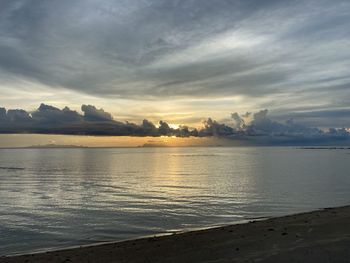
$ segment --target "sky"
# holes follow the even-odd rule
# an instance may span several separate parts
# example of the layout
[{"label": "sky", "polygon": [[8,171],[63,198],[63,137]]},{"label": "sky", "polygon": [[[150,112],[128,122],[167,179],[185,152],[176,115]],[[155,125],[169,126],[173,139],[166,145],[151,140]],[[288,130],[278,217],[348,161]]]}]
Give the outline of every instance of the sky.
[{"label": "sky", "polygon": [[211,137],[209,138],[205,137],[200,138],[196,137],[183,138],[171,137],[141,137],[129,136],[125,137],[119,136],[84,136],[70,135],[22,134],[0,134],[0,147],[3,148],[27,147],[32,149],[43,148],[55,148],[60,147],[64,148],[79,147],[87,147],[91,148],[98,147],[144,147],[196,147],[200,146],[209,147],[236,146],[247,146],[244,144],[240,144],[240,142],[222,138]]},{"label": "sky", "polygon": [[291,118],[299,124],[321,128],[350,128],[350,1],[336,1],[310,0],[299,1],[255,0],[238,1],[232,0],[175,0],[171,1],[155,0],[98,0],[62,0],[58,1],[36,0],[1,0],[0,8],[0,106],[9,109],[23,109],[32,113],[43,103],[62,109],[65,105],[83,115],[81,105],[93,105],[111,114],[114,120],[139,123],[146,119],[156,123],[161,119],[175,126],[181,124],[199,128],[208,117],[221,123],[232,123],[231,113],[258,112],[268,108],[270,118],[281,123]]}]

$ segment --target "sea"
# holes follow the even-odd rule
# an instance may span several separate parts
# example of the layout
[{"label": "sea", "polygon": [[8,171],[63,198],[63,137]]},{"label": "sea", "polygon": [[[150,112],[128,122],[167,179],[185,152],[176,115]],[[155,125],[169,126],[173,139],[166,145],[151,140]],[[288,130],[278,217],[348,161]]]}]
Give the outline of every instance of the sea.
[{"label": "sea", "polygon": [[329,207],[346,205],[350,203],[350,148],[341,148],[259,147],[177,147],[141,148],[114,148],[0,149],[0,255],[8,255],[51,250],[96,243],[131,239],[146,236],[169,234],[176,232],[244,222]]}]

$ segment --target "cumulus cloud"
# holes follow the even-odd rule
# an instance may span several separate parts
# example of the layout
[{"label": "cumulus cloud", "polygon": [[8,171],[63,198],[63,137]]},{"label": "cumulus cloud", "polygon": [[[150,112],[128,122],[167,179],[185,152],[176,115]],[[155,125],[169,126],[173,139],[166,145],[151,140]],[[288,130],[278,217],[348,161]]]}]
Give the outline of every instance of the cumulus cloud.
[{"label": "cumulus cloud", "polygon": [[245,123],[244,119],[236,112],[234,113],[232,113],[231,116],[232,119],[234,124],[233,125],[234,128],[236,129],[240,129],[244,127]]},{"label": "cumulus cloud", "polygon": [[82,105],[83,115],[66,107],[61,109],[45,104],[41,104],[38,109],[30,113],[24,110],[18,109],[10,109],[0,108],[0,133],[28,133],[51,134],[96,135],[133,136],[153,136],[202,137],[217,137],[240,141],[247,144],[258,145],[300,145],[339,144],[350,144],[350,135],[349,130],[342,128],[331,128],[324,130],[305,126],[295,122],[292,118],[282,122],[275,121],[269,118],[267,109],[252,113],[240,114],[236,112],[231,114],[232,122],[229,124],[221,123],[211,118],[205,120],[202,127],[198,128],[192,128],[182,125],[177,128],[173,128],[165,121],[159,121],[158,126],[145,118],[140,125],[130,122],[121,122],[113,119],[110,113],[106,112],[102,109],[98,109],[92,105]]},{"label": "cumulus cloud", "polygon": [[234,129],[224,124],[221,124],[216,121],[211,119],[212,118],[209,118],[203,122],[204,126],[203,128],[199,130],[199,135],[202,136],[222,136],[224,137],[229,136],[234,134]]},{"label": "cumulus cloud", "polygon": [[113,119],[110,113],[106,112],[102,109],[96,109],[96,107],[92,105],[82,105],[81,109],[84,113],[84,116],[85,120],[90,121],[109,121],[113,120]]},{"label": "cumulus cloud", "polygon": [[12,110],[8,110],[6,115],[6,119],[9,120],[9,121],[17,124],[30,122],[31,121],[31,117],[30,117],[29,113],[24,110],[18,109],[10,109]]},{"label": "cumulus cloud", "polygon": [[75,122],[79,122],[82,120],[82,116],[81,116],[75,111],[70,110],[67,106],[62,110],[52,106],[44,104],[41,104],[37,110],[32,113],[31,114],[32,120],[39,123],[48,124],[68,123]]},{"label": "cumulus cloud", "polygon": [[259,135],[285,135],[289,136],[302,135],[300,136],[309,135],[314,135],[322,133],[322,131],[316,128],[311,128],[295,123],[293,119],[289,119],[282,123],[275,121],[271,120],[268,116],[268,110],[266,109],[252,114],[253,118],[249,125],[245,125],[245,131],[250,134]]},{"label": "cumulus cloud", "polygon": [[240,114],[236,112],[231,114],[231,118],[233,119],[233,124],[220,123],[209,118],[203,122],[203,128],[199,129],[198,136],[214,136],[227,138],[240,141],[247,144],[258,145],[317,145],[350,144],[350,134],[348,129],[342,128],[330,128],[324,131],[318,128],[306,126],[295,122],[294,119],[288,119],[282,122],[275,121],[269,118],[267,109],[253,113],[249,112],[244,114]]},{"label": "cumulus cloud", "polygon": [[41,104],[38,109],[30,113],[24,110],[16,109],[7,110],[4,108],[0,108],[0,133],[29,133],[52,134],[69,134],[92,135],[105,135],[128,136],[178,136],[185,137],[192,136],[195,129],[190,129],[186,126],[176,129],[172,128],[164,121],[160,121],[158,127],[150,121],[145,119],[140,125],[129,122],[120,122],[113,119],[111,114],[102,109],[98,109],[92,105],[82,105],[83,115],[66,107],[61,109],[45,104]]},{"label": "cumulus cloud", "polygon": [[165,135],[170,134],[172,133],[172,129],[170,127],[166,122],[162,121],[160,121],[159,124],[159,131],[161,135]]},{"label": "cumulus cloud", "polygon": [[141,126],[141,130],[144,131],[144,135],[151,134],[157,134],[158,131],[156,126],[151,122],[146,119],[145,118],[142,122]]}]

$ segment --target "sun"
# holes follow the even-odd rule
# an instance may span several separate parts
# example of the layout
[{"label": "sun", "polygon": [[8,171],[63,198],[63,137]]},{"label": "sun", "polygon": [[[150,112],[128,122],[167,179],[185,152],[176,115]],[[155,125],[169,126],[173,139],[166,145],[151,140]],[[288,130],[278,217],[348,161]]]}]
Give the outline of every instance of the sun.
[{"label": "sun", "polygon": [[168,124],[170,128],[175,129],[179,129],[180,125],[178,124]]}]

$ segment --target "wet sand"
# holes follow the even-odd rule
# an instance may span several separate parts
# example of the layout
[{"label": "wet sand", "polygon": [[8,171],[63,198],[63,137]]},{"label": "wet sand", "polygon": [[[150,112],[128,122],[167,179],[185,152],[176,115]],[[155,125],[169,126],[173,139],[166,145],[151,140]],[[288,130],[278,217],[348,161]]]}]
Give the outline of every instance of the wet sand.
[{"label": "wet sand", "polygon": [[209,262],[213,263],[230,262],[276,262],[280,263],[287,262],[350,262],[350,206],[336,208],[332,208],[306,213],[252,222],[244,224],[233,225],[152,238],[148,238],[82,247],[50,252],[0,258],[0,263],[9,262],[125,262],[177,262],[184,263]]}]

